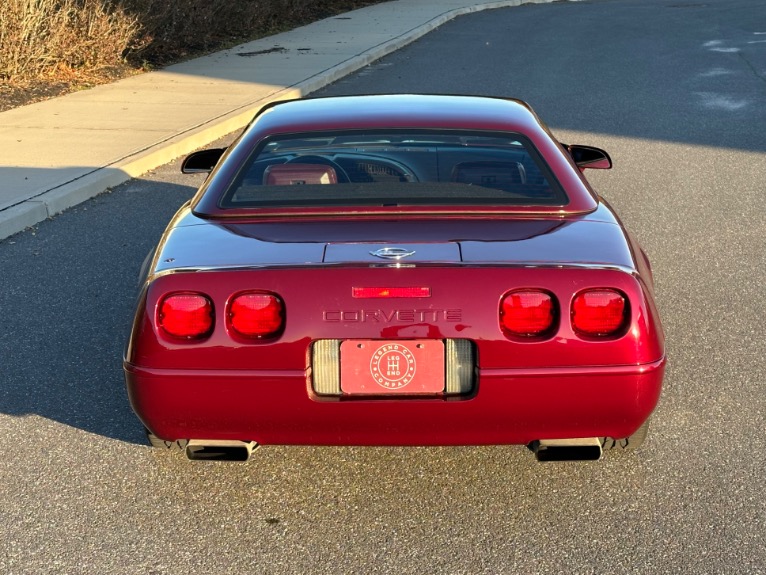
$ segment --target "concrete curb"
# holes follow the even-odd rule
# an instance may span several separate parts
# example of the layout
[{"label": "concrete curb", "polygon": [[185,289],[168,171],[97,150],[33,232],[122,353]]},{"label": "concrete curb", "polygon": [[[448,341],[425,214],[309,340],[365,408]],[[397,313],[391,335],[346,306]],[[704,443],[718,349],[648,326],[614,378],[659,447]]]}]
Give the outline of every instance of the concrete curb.
[{"label": "concrete curb", "polygon": [[97,168],[86,175],[73,180],[64,182],[48,190],[41,190],[23,202],[0,211],[0,240],[20,232],[31,226],[85,201],[109,189],[187,154],[245,126],[262,107],[273,101],[301,97],[330,84],[415,41],[458,16],[485,10],[519,6],[523,4],[550,3],[557,0],[503,0],[476,4],[445,11],[427,22],[361,53],[357,54],[294,85],[285,87],[196,126],[173,137],[136,152],[108,165]]}]

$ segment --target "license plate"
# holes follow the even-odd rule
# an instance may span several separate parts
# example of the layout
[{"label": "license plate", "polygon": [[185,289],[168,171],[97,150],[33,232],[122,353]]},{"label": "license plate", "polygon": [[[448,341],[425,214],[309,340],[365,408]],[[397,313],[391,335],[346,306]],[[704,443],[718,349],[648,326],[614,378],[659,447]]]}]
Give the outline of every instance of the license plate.
[{"label": "license plate", "polygon": [[443,393],[445,385],[444,362],[444,343],[440,340],[345,340],[340,345],[341,389],[344,394],[351,395],[415,395]]}]

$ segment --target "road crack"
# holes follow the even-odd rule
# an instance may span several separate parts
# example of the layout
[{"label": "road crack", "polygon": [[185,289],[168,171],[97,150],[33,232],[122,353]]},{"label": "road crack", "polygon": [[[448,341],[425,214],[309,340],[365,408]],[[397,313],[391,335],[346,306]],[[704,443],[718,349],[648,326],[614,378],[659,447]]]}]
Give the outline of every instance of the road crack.
[{"label": "road crack", "polygon": [[762,75],[756,68],[742,52],[738,52],[738,54],[747,67],[749,68],[755,77],[759,79],[766,84],[766,76]]}]

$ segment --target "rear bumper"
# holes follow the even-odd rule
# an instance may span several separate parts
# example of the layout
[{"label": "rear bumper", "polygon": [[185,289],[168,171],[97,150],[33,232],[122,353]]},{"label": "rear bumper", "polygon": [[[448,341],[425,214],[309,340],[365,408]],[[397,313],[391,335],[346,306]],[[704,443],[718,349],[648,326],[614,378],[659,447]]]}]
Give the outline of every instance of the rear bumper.
[{"label": "rear bumper", "polygon": [[665,358],[652,363],[636,366],[537,369],[479,370],[477,390],[472,396],[437,399],[355,399],[321,398],[313,394],[307,371],[221,371],[144,369],[125,362],[126,382],[131,405],[145,426],[159,437],[166,439],[225,439],[254,440],[261,444],[345,445],[451,445],[524,444],[541,439],[605,436],[620,438],[629,436],[650,416],[660,397]]}]

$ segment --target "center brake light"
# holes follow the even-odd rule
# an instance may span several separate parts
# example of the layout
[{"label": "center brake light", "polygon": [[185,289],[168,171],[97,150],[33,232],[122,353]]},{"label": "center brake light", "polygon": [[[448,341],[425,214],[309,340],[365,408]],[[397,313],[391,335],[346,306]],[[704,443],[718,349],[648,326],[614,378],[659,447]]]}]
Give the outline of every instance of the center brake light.
[{"label": "center brake light", "polygon": [[179,339],[200,339],[206,337],[212,331],[214,320],[214,314],[213,305],[209,298],[202,294],[191,292],[181,292],[167,295],[161,302],[158,308],[158,325],[168,334]]},{"label": "center brake light", "polygon": [[261,292],[246,292],[235,296],[230,302],[227,316],[229,325],[236,334],[248,338],[264,338],[276,336],[283,329],[285,320],[284,305],[281,299],[274,294]]},{"label": "center brake light", "polygon": [[507,335],[525,337],[534,337],[543,336],[550,332],[554,326],[558,315],[557,307],[552,295],[544,291],[538,290],[518,290],[506,294],[501,301],[500,310],[500,326]]},{"label": "center brake light", "polygon": [[352,287],[352,297],[357,299],[380,298],[427,298],[431,297],[431,287]]}]

